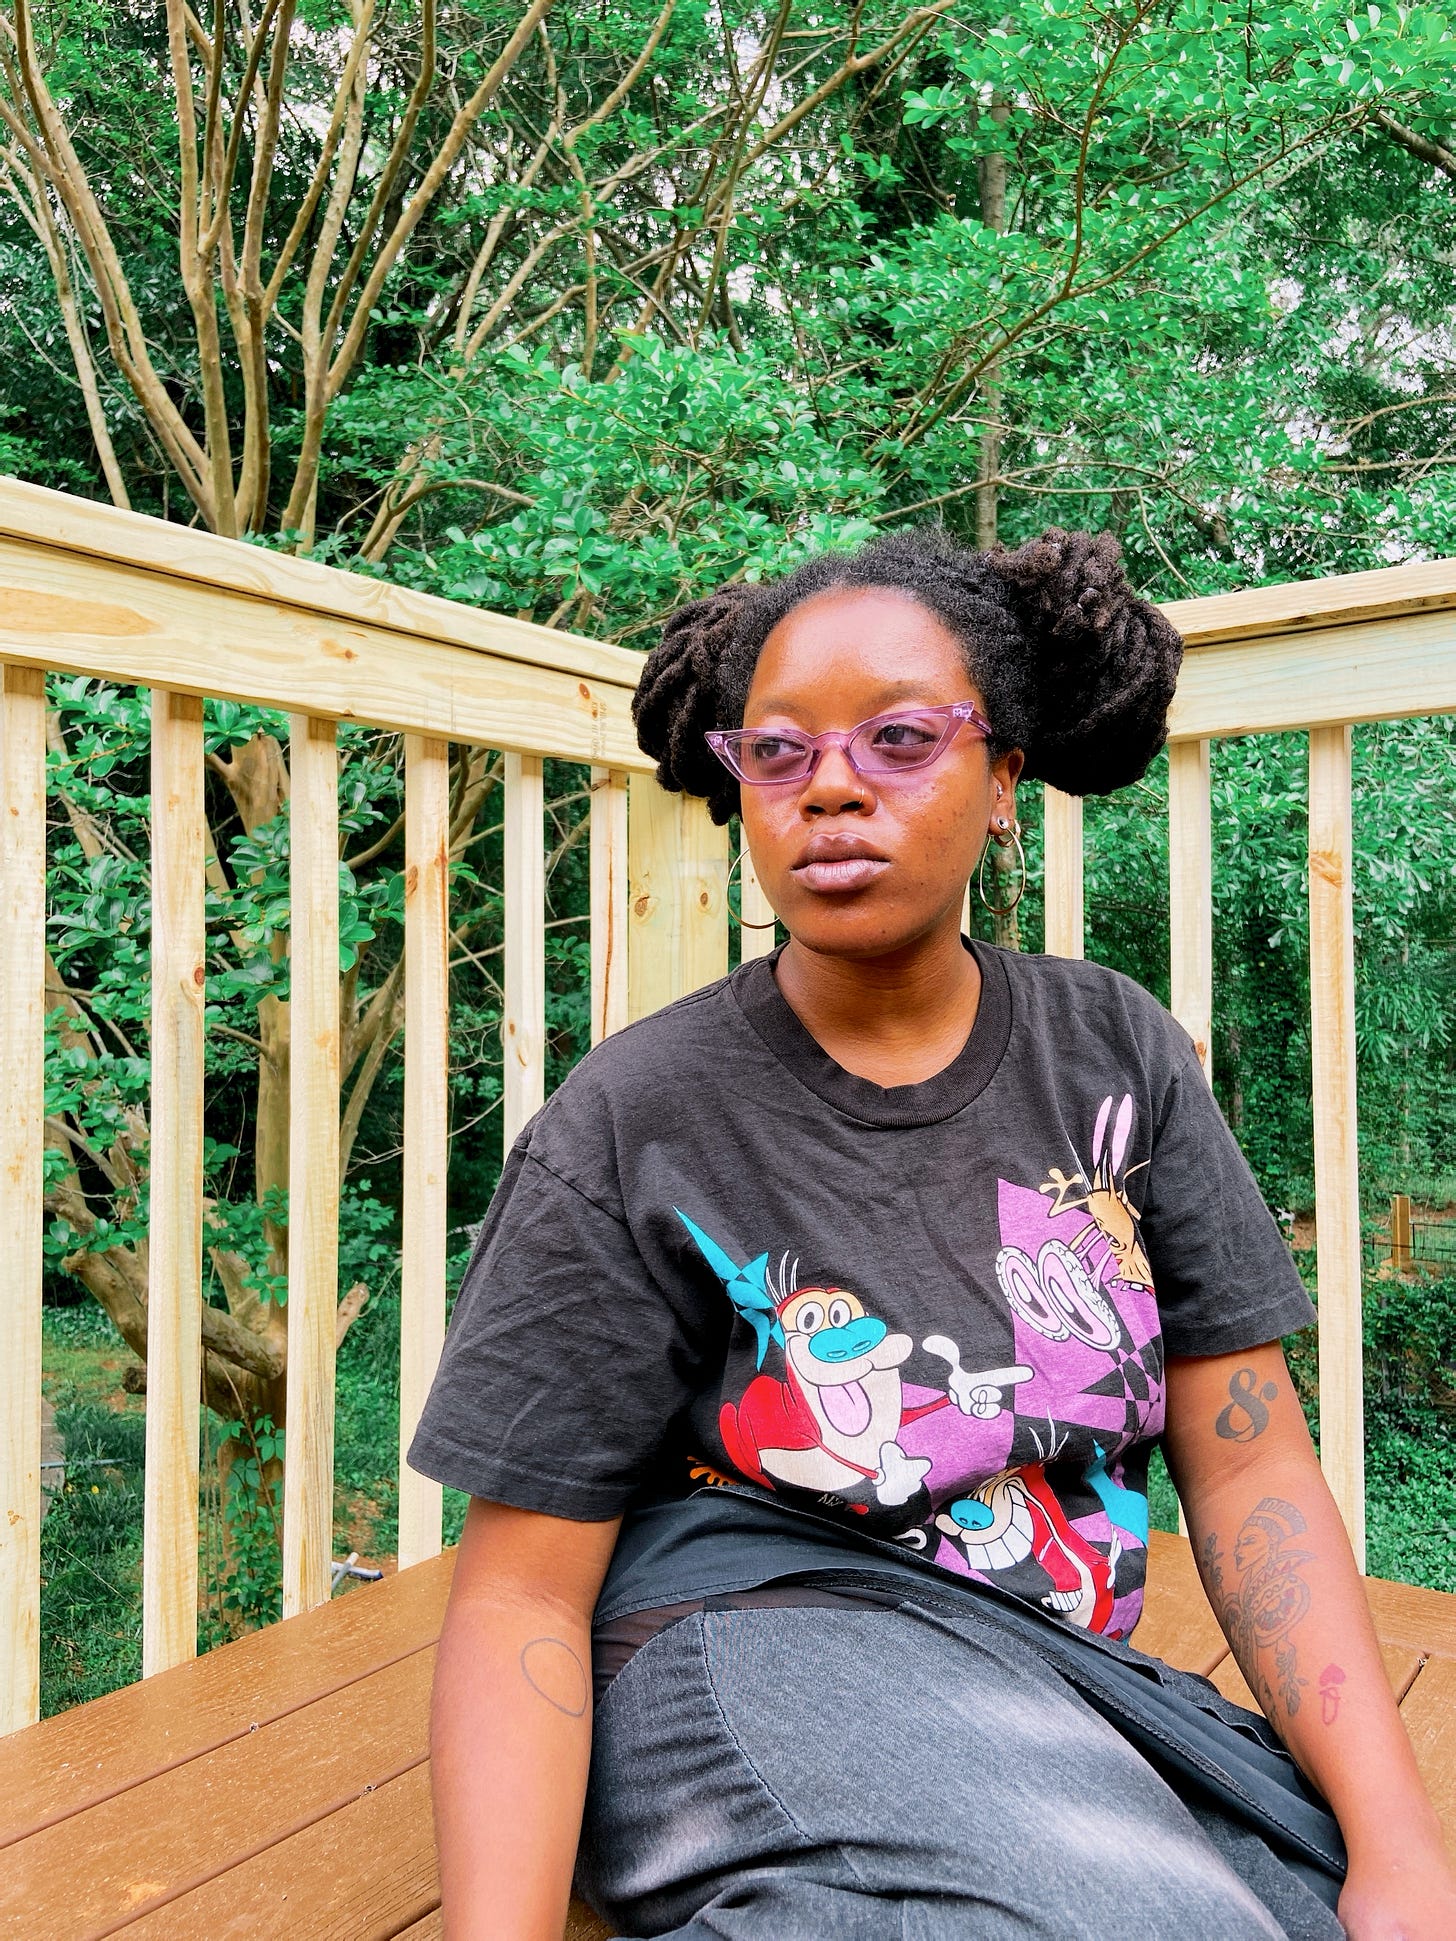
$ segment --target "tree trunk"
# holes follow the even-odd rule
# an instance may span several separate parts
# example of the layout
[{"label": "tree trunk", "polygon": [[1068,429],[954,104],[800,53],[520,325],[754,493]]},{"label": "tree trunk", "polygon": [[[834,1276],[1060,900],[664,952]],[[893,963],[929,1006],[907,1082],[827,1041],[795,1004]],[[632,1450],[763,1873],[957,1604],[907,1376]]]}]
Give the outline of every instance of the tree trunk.
[{"label": "tree trunk", "polygon": [[[975,496],[976,518],[976,545],[984,551],[998,544],[998,481],[1001,464],[1003,376],[999,359],[987,367],[980,390],[984,421],[978,465],[978,481]],[[1006,154],[998,150],[981,156],[977,163],[982,224],[1000,234],[1005,233],[1008,168]],[[1004,127],[1010,114],[1007,102],[994,96],[988,114],[997,128]]]}]

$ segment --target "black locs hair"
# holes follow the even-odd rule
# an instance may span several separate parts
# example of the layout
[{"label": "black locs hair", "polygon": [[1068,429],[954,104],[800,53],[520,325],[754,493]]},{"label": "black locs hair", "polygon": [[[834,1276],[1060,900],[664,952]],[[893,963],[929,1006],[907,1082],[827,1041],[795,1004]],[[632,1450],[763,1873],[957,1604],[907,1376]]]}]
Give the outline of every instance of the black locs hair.
[{"label": "black locs hair", "polygon": [[738,785],[707,748],[705,730],[740,726],[753,672],[770,630],[799,603],[833,588],[886,588],[910,594],[938,618],[962,644],[969,673],[985,700],[999,750],[1023,749],[1026,774],[1077,796],[1109,792],[1139,778],[1161,747],[1183,648],[1181,637],[1155,606],[1131,592],[1114,537],[1053,529],[1016,549],[976,552],[958,545],[935,527],[892,532],[851,554],[818,554],[779,581],[760,586],[730,585],[673,613],[645,664],[632,706],[640,747],[657,761],[662,786],[705,798],[714,821],[723,824],[738,810]]}]

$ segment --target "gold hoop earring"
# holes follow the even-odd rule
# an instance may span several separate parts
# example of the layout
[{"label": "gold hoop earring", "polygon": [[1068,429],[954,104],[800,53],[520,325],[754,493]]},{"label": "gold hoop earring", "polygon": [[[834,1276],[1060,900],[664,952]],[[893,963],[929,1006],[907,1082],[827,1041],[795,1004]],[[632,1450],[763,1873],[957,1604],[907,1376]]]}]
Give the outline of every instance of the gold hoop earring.
[{"label": "gold hoop earring", "polygon": [[[1007,917],[1015,911],[1023,897],[1027,886],[1027,865],[1021,838],[1021,825],[1016,820],[1004,834],[993,833],[982,851],[977,878],[978,893],[984,906],[993,917]],[[1014,895],[1003,905],[996,904],[987,896],[984,874],[987,855],[993,842],[1000,848],[1015,847],[1019,869],[1019,878]]]},{"label": "gold hoop earring", "polygon": [[776,915],[767,922],[753,922],[742,915],[741,908],[734,910],[731,894],[733,880],[740,870],[746,851],[741,847],[730,869],[725,886],[725,901],[730,917],[743,928],[758,930],[771,930],[777,927],[778,919]]}]

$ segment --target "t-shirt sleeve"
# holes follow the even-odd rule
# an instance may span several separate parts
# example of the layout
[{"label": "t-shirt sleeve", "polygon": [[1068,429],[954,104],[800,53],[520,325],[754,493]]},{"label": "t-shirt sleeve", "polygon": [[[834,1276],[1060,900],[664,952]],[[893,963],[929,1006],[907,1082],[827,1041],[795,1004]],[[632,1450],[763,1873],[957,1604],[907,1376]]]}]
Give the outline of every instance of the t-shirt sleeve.
[{"label": "t-shirt sleeve", "polygon": [[578,1521],[605,1520],[622,1512],[651,1467],[673,1420],[691,1399],[698,1362],[690,1320],[657,1284],[641,1257],[625,1219],[532,1154],[536,1142],[524,1137],[509,1157],[457,1299],[437,1373],[408,1453],[410,1465],[425,1475],[489,1500]]},{"label": "t-shirt sleeve", "polygon": [[1298,1331],[1315,1319],[1315,1311],[1275,1221],[1190,1049],[1175,1069],[1155,1132],[1140,1226],[1156,1289],[1166,1349],[1174,1355],[1209,1355],[1233,1352]]}]

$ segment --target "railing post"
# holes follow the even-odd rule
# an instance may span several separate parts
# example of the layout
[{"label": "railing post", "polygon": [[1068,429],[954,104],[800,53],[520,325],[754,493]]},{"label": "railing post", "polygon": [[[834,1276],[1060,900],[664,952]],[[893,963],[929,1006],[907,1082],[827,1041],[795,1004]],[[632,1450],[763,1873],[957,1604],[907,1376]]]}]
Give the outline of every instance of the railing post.
[{"label": "railing post", "polygon": [[287,1377],[283,1549],[283,1615],[290,1616],[329,1600],[331,1588],[339,1159],[340,1024],[339,1001],[337,734],[334,722],[295,713],[290,720],[290,977],[291,1045],[287,1332]]},{"label": "railing post", "polygon": [[591,772],[590,830],[590,915],[591,1043],[595,1045],[627,1022],[628,782],[625,773],[595,766]]},{"label": "railing post", "polygon": [[1173,743],[1169,749],[1169,816],[1171,1011],[1193,1040],[1206,1078],[1212,1080],[1211,1029],[1212,1005],[1212,872],[1210,743],[1206,740]]},{"label": "railing post", "polygon": [[5,1271],[0,1277],[0,1638],[0,1735],[35,1721],[39,1708],[40,1485],[45,963],[45,688],[43,671],[11,665],[0,668],[0,1231],[5,1237]]},{"label": "railing post", "polygon": [[633,774],[630,785],[629,844],[629,1008],[634,1020],[727,973],[726,885],[728,866],[728,831],[712,824],[702,801],[662,789],[651,775]]},{"label": "railing post", "polygon": [[505,1152],[544,1101],[545,1011],[544,923],[545,919],[544,792],[543,765],[541,758],[507,753],[504,763],[504,896],[503,1135]]},{"label": "railing post", "polygon": [[1044,880],[1045,950],[1049,954],[1078,959],[1084,956],[1083,800],[1046,786],[1044,790]]},{"label": "railing post", "polygon": [[442,1541],[442,1485],[410,1468],[405,1458],[438,1363],[445,1330],[446,1182],[448,1155],[448,982],[449,744],[408,734],[405,738],[405,1053],[400,1341],[399,1567],[403,1568],[439,1554]]},{"label": "railing post", "polygon": [[1390,1267],[1395,1273],[1408,1272],[1413,1264],[1413,1233],[1411,1200],[1407,1194],[1397,1194],[1390,1198]]},{"label": "railing post", "polygon": [[205,847],[203,713],[200,698],[153,689],[151,730],[151,1078],[148,1207],[149,1258],[143,1572],[143,1676],[149,1676],[196,1655],[201,1351],[205,928]]},{"label": "railing post", "polygon": [[1352,870],[1351,729],[1343,727],[1312,730],[1309,745],[1309,850],[1310,964],[1321,1447],[1322,1466],[1348,1529],[1359,1568],[1365,1569],[1362,1298],[1358,1159]]},{"label": "railing post", "polygon": [[[774,925],[775,913],[757,876],[747,844],[740,840],[739,859],[739,908],[744,921],[740,929],[740,961],[767,955],[775,949],[776,933]],[[754,924],[767,926],[753,929]]]}]

